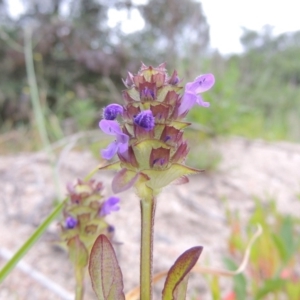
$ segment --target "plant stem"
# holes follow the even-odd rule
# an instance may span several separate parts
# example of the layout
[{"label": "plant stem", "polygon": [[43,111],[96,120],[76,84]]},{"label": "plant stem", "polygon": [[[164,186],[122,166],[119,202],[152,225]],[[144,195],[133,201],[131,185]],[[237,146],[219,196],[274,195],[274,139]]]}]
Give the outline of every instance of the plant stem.
[{"label": "plant stem", "polygon": [[76,285],[75,300],[83,300],[84,290],[84,268],[77,268],[75,269]]},{"label": "plant stem", "polygon": [[154,219],[156,202],[156,198],[141,199],[141,247],[140,270],[140,300],[152,300],[152,278],[153,244],[153,239]]}]

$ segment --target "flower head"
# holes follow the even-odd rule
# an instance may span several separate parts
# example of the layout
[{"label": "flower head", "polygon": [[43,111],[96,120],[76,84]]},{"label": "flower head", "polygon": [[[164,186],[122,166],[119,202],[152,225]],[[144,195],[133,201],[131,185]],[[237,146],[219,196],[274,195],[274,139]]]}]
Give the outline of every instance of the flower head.
[{"label": "flower head", "polygon": [[[105,215],[113,211],[118,210],[118,202],[120,201],[118,198],[112,197],[105,201],[102,195],[103,186],[102,182],[93,180],[79,180],[74,185],[68,184],[68,199],[64,202],[63,217],[63,221],[60,222],[61,234],[61,240],[69,250],[71,252],[78,248],[83,249],[82,253],[89,254],[95,241],[100,234],[104,234],[108,235],[110,239],[113,238],[113,232],[106,229],[110,226],[105,219]],[[80,257],[72,263],[77,264]],[[102,215],[99,213],[103,211]]]},{"label": "flower head", "polygon": [[121,105],[117,104],[111,104],[107,106],[103,109],[103,118],[107,120],[114,120],[116,119],[118,115],[123,113],[123,107]]},{"label": "flower head", "polygon": [[134,123],[143,128],[147,131],[149,131],[153,129],[155,125],[154,120],[153,114],[151,110],[145,110],[138,114],[134,119]]},{"label": "flower head", "polygon": [[111,196],[113,197],[108,198],[105,202],[104,201],[101,207],[100,216],[104,216],[109,214],[114,211],[118,211],[120,209],[119,205],[120,199],[117,197]]},{"label": "flower head", "polygon": [[210,105],[207,101],[206,103],[199,94],[204,92],[208,90],[214,85],[215,81],[214,75],[212,74],[206,74],[198,76],[193,82],[186,83],[185,90],[182,100],[181,104],[178,111],[179,115],[181,115],[189,111],[196,103],[201,106],[206,107]]},{"label": "flower head", "polygon": [[117,121],[109,120],[104,120],[104,119],[99,122],[99,126],[104,133],[115,136],[116,140],[110,144],[107,148],[102,150],[101,153],[103,158],[108,160],[112,158],[117,152],[123,153],[124,152],[128,149],[128,146],[129,136],[123,133]]},{"label": "flower head", "polygon": [[175,70],[169,77],[164,64],[155,67],[142,65],[138,73],[134,75],[129,73],[124,82],[127,88],[122,93],[124,103],[122,116],[120,124],[112,120],[100,120],[100,127],[105,133],[115,136],[116,140],[102,151],[103,158],[111,159],[114,154],[118,153],[119,161],[101,168],[119,170],[112,182],[112,188],[115,194],[134,186],[139,197],[156,196],[162,188],[174,181],[187,182],[187,175],[199,173],[199,171],[185,165],[185,160],[190,148],[182,135],[185,128],[190,125],[182,119],[195,103],[207,107],[209,103],[203,101],[199,94],[210,89],[214,83],[214,76],[210,74],[201,75],[186,85],[183,97],[182,92],[181,80]]},{"label": "flower head", "polygon": [[78,222],[76,219],[70,216],[66,218],[65,222],[65,226],[67,229],[71,229],[75,228]]}]

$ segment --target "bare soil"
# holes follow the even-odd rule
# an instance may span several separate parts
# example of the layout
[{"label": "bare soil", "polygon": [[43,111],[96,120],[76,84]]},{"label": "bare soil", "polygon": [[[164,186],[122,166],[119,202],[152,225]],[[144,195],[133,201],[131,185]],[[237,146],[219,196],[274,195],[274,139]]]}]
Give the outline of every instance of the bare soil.
[{"label": "bare soil", "polygon": [[[154,245],[154,273],[168,269],[183,251],[196,245],[204,245],[204,252],[200,259],[199,264],[222,268],[222,256],[227,252],[226,241],[229,232],[225,214],[226,205],[239,212],[245,222],[253,212],[254,206],[253,196],[257,196],[262,201],[267,203],[271,198],[275,199],[281,212],[300,216],[300,145],[287,143],[269,143],[262,141],[250,141],[239,138],[233,138],[229,140],[219,140],[214,147],[221,153],[222,159],[217,171],[212,173],[204,172],[199,175],[190,177],[190,183],[183,185],[171,185],[165,189],[159,198],[156,213]],[[53,170],[45,153],[25,153],[15,156],[0,157],[0,180],[1,184],[0,199],[0,268],[4,265],[7,257],[20,247],[53,208],[56,191],[53,178]],[[74,283],[72,267],[68,260],[67,254],[55,245],[54,241],[58,239],[59,233],[57,222],[54,222],[40,240],[28,253],[22,261],[23,265],[16,268],[0,286],[0,300],[36,300],[73,299]],[[116,227],[115,247],[123,273],[126,292],[138,285],[140,224],[139,213],[139,200],[131,190],[120,194],[121,200],[121,210],[109,216],[109,222]],[[99,163],[87,152],[73,152],[63,153],[56,168],[61,181],[59,188],[63,196],[65,192],[65,184],[83,177]],[[206,287],[205,282],[201,276],[193,275],[190,295],[203,294],[202,299],[211,299],[205,293]],[[109,186],[113,173],[103,172],[94,176],[106,183],[106,196],[112,195]],[[96,299],[87,280],[86,299]],[[161,289],[161,284],[155,287],[157,300]],[[223,280],[224,292],[228,289],[228,280]]]}]

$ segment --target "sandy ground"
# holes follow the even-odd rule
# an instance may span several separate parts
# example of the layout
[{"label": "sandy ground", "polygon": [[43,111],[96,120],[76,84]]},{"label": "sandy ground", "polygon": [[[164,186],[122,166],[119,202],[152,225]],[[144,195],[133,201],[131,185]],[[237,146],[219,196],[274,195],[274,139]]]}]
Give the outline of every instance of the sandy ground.
[{"label": "sandy ground", "polygon": [[[252,213],[254,208],[253,197],[258,196],[266,202],[275,197],[281,212],[300,215],[300,145],[285,143],[271,143],[235,138],[219,141],[215,146],[223,157],[217,171],[210,173],[206,172],[190,178],[190,183],[177,186],[173,185],[166,188],[159,198],[156,214],[154,245],[154,273],[168,269],[182,252],[191,247],[198,245],[204,246],[204,251],[199,261],[200,264],[215,267],[222,267],[222,254],[227,251],[226,242],[228,235],[228,228],[225,216],[224,198],[231,209],[238,210],[245,221]],[[0,203],[0,268],[6,263],[5,257],[18,249],[53,208],[53,200],[56,194],[53,179],[52,169],[44,153],[0,157],[0,178],[1,182]],[[27,254],[19,267],[14,270],[0,286],[0,300],[36,300],[73,299],[74,282],[72,267],[65,252],[52,243],[58,238],[57,222],[54,222],[36,245]],[[120,211],[109,216],[109,222],[116,227],[115,239],[118,243],[115,247],[123,273],[126,292],[138,284],[140,224],[139,215],[139,201],[132,191],[119,194],[122,200]],[[86,175],[98,162],[87,152],[67,152],[60,159],[57,171],[61,179],[60,192],[64,194],[64,185]],[[203,294],[202,299],[211,299],[205,294],[206,284],[200,275],[192,275],[191,294]],[[111,195],[109,186],[113,173],[106,172],[97,174],[96,178],[107,184],[106,195]],[[88,281],[85,299],[95,299]],[[160,283],[155,288],[157,300],[161,289]],[[225,293],[228,281],[223,281]]]}]

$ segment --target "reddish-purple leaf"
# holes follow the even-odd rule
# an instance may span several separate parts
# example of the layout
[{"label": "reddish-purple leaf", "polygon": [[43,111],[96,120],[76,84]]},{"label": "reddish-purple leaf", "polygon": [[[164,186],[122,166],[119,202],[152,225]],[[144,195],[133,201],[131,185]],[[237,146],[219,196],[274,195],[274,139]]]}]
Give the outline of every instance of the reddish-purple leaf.
[{"label": "reddish-purple leaf", "polygon": [[104,235],[100,235],[95,242],[92,248],[89,263],[89,271],[92,283],[92,286],[99,300],[125,300],[125,296],[123,292],[123,284],[122,273],[120,268],[113,248],[108,238]]},{"label": "reddish-purple leaf", "polygon": [[199,247],[194,247],[184,252],[176,261],[169,271],[167,276],[162,294],[163,295],[162,300],[184,300],[186,292],[187,284],[187,279],[185,279],[186,276],[190,271],[196,263],[204,247],[198,246]]}]

